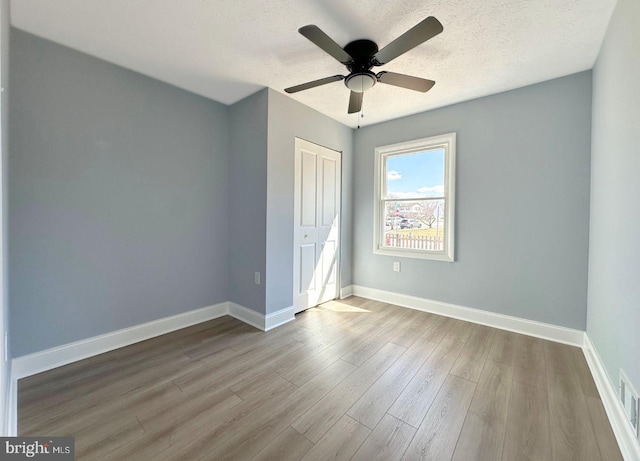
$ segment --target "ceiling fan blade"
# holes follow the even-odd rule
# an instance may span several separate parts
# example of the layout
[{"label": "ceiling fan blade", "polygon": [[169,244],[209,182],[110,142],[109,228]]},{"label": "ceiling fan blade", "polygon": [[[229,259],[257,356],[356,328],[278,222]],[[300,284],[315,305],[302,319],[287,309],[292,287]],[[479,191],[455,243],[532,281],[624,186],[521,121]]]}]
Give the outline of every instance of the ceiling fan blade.
[{"label": "ceiling fan blade", "polygon": [[422,92],[427,92],[435,85],[435,81],[393,72],[383,71],[377,74],[377,78],[380,83],[387,84],[404,88]]},{"label": "ceiling fan blade", "polygon": [[343,64],[347,64],[354,59],[346,52],[332,39],[318,27],[315,25],[308,25],[300,28],[298,32],[334,58]]},{"label": "ceiling fan blade", "polygon": [[350,96],[348,109],[348,113],[350,114],[359,112],[362,108],[363,96],[364,93],[351,91]]},{"label": "ceiling fan blade", "polygon": [[374,58],[378,65],[382,65],[387,63],[424,42],[437,35],[443,31],[443,26],[436,18],[430,16],[418,24],[390,43],[375,54]]},{"label": "ceiling fan blade", "polygon": [[302,84],[287,88],[284,91],[288,93],[294,93],[312,88],[330,83],[342,80],[346,77],[340,75],[336,75],[334,76],[328,77],[321,79],[312,81]]}]

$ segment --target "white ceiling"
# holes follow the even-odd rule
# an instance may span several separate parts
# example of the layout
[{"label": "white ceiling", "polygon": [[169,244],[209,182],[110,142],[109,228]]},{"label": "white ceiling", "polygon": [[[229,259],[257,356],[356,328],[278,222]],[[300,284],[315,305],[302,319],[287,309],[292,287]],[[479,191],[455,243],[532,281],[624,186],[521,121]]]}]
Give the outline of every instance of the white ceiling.
[{"label": "white ceiling", "polygon": [[[435,16],[444,25],[444,32],[377,70],[389,70],[435,80],[436,86],[426,94],[379,84],[365,93],[362,124],[367,125],[519,87],[592,68],[616,0],[394,0],[12,0],[11,19],[15,27],[224,103],[231,104],[267,85],[280,93],[286,87],[337,74],[347,75],[346,68],[297,33],[297,28],[315,23],[342,46],[354,39],[365,38],[374,40],[380,48],[428,16]],[[341,81],[292,95],[297,100],[349,126],[357,125],[357,114],[346,115],[349,92]]]}]

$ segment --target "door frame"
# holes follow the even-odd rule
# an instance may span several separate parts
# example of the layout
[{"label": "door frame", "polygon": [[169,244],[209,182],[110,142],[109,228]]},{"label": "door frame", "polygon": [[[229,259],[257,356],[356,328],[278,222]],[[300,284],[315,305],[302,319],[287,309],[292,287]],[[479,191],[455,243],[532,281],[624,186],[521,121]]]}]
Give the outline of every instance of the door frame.
[{"label": "door frame", "polygon": [[300,212],[299,207],[301,199],[300,193],[302,188],[298,186],[300,179],[300,163],[301,159],[299,154],[302,143],[309,143],[324,149],[330,150],[338,155],[339,161],[337,188],[339,199],[337,200],[339,223],[337,230],[337,234],[338,248],[336,254],[336,290],[332,299],[339,299],[341,294],[341,266],[342,244],[342,187],[343,173],[342,169],[343,151],[334,149],[304,138],[296,136],[294,140],[294,211],[293,228],[294,232],[293,241],[294,246],[293,250],[293,296],[294,314],[298,313],[315,306],[311,306],[300,309],[296,305],[296,299],[298,295],[297,278],[296,271],[299,271],[299,255],[296,242],[297,242],[296,233],[299,226]]}]

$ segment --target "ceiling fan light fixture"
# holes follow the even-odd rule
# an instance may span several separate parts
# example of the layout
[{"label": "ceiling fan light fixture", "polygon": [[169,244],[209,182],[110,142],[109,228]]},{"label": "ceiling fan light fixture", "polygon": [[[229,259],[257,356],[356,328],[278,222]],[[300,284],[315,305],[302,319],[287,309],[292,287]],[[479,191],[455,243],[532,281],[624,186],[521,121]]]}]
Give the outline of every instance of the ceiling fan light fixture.
[{"label": "ceiling fan light fixture", "polygon": [[359,72],[350,74],[345,80],[346,87],[353,91],[358,93],[362,93],[370,88],[374,86],[377,81],[377,77],[374,73],[369,71]]}]

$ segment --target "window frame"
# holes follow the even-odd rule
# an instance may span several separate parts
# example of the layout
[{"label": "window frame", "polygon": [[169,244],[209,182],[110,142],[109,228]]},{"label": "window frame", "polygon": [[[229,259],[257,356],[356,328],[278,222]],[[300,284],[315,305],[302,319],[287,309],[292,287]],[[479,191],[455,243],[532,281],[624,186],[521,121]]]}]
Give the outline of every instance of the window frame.
[{"label": "window frame", "polygon": [[[375,147],[374,199],[373,254],[450,262],[454,262],[455,248],[455,182],[456,148],[456,132],[383,146]],[[443,251],[436,251],[400,248],[390,248],[383,245],[385,218],[384,206],[388,199],[384,199],[383,195],[386,183],[386,158],[394,155],[418,153],[443,148],[445,153],[444,192],[444,207],[445,227],[443,247]],[[396,201],[417,201],[422,199],[400,199]]]}]

